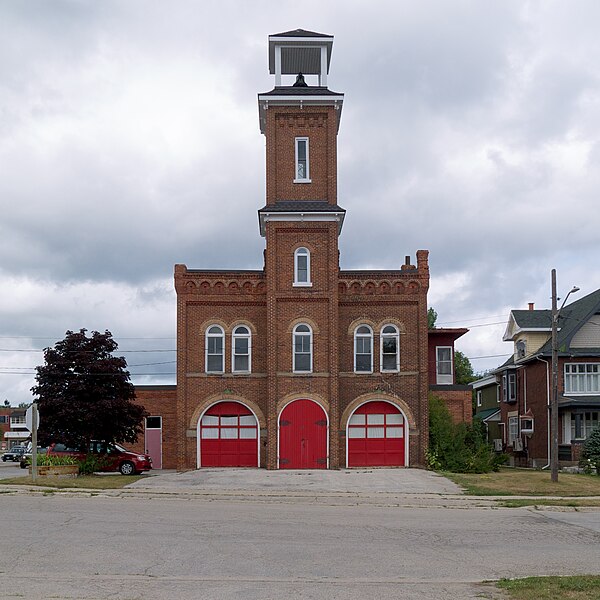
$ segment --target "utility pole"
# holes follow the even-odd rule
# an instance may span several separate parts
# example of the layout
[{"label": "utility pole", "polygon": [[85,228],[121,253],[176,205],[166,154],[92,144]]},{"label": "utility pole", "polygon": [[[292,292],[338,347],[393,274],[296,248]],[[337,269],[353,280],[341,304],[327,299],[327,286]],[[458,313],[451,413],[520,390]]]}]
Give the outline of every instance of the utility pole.
[{"label": "utility pole", "polygon": [[558,318],[557,303],[556,280],[556,270],[552,268],[551,275],[552,297],[552,331],[551,338],[552,356],[551,360],[552,366],[552,388],[550,409],[551,413],[551,454],[550,458],[551,470],[551,482],[558,482],[558,383],[558,356],[557,323]]},{"label": "utility pole", "polygon": [[552,385],[550,406],[551,416],[551,453],[550,457],[551,473],[551,482],[558,482],[558,455],[559,435],[558,426],[559,422],[558,417],[558,341],[557,337],[558,327],[558,320],[560,313],[568,298],[571,294],[577,292],[580,288],[574,286],[567,294],[559,309],[557,309],[556,270],[552,268],[551,275],[552,297],[552,331],[551,338],[552,356],[551,360],[552,366]]}]

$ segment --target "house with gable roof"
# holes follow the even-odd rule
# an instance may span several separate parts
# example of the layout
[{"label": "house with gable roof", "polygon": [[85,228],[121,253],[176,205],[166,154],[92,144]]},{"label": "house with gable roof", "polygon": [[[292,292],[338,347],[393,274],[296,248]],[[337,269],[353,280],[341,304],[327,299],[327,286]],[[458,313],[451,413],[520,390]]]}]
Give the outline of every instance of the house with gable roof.
[{"label": "house with gable roof", "polygon": [[[525,466],[544,467],[549,463],[550,449],[550,407],[552,374],[551,359],[552,353],[551,340],[552,318],[551,310],[536,310],[531,303],[528,310],[511,310],[503,340],[513,344],[513,352],[509,359],[495,371],[500,395],[500,424],[503,446],[510,455],[512,464]],[[562,465],[577,464],[583,442],[600,423],[600,289],[563,307],[560,312],[558,322],[559,459]]]}]

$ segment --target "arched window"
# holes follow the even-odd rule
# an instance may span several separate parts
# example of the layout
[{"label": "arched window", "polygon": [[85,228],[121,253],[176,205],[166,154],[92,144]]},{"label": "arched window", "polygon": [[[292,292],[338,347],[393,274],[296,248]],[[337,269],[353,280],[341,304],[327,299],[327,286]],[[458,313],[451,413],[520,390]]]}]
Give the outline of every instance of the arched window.
[{"label": "arched window", "polygon": [[312,372],[312,352],[313,348],[312,339],[312,330],[307,324],[298,324],[293,331],[293,372]]},{"label": "arched window", "polygon": [[400,367],[399,360],[399,333],[397,328],[393,325],[385,325],[381,331],[381,344],[380,367],[382,372],[398,372]]},{"label": "arched window", "polygon": [[312,286],[310,275],[310,253],[308,249],[300,246],[294,253],[294,286]]},{"label": "arched window", "polygon": [[243,325],[239,325],[233,330],[232,339],[232,372],[244,372],[249,373],[251,370],[251,333],[248,327]]},{"label": "arched window", "polygon": [[206,367],[205,369],[207,373],[220,373],[224,372],[224,350],[225,346],[224,331],[219,325],[214,325],[207,328],[205,343]]},{"label": "arched window", "polygon": [[358,373],[369,373],[373,371],[373,355],[372,351],[373,345],[373,336],[372,329],[366,325],[361,325],[356,328],[354,338],[354,371]]}]

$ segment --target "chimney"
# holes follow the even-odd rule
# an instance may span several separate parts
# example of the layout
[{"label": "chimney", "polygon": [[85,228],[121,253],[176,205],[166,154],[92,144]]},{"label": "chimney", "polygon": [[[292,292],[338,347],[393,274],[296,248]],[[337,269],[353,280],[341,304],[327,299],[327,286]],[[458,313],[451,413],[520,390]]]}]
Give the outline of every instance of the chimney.
[{"label": "chimney", "polygon": [[534,304],[533,302],[529,302],[528,305],[529,310],[532,311],[534,310]]}]

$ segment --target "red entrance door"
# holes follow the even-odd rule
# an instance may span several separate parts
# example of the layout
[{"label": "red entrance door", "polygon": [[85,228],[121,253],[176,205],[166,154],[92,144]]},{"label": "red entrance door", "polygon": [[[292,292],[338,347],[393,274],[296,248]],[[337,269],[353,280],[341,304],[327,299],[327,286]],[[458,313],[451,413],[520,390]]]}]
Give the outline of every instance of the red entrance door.
[{"label": "red entrance door", "polygon": [[279,423],[279,467],[283,469],[327,469],[327,441],[328,431],[327,418],[325,412],[321,406],[310,400],[296,400],[287,405],[281,413]]},{"label": "red entrance door", "polygon": [[200,425],[200,467],[258,467],[258,425],[255,417],[247,407],[237,402],[221,402],[209,408],[202,418]]},{"label": "red entrance door", "polygon": [[373,401],[362,405],[354,413],[350,419],[348,427],[348,467],[376,466],[405,466],[405,421],[400,411],[394,405],[381,401]]}]

